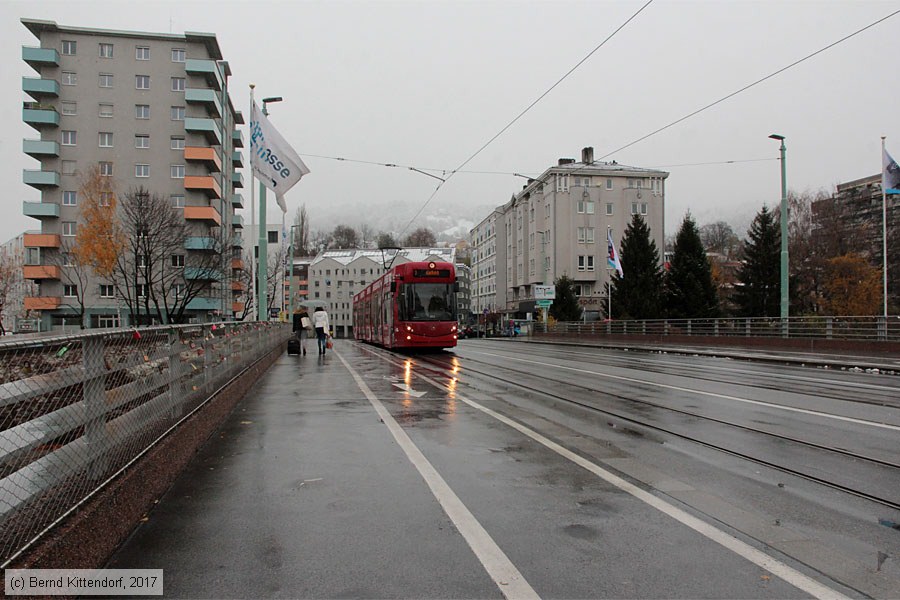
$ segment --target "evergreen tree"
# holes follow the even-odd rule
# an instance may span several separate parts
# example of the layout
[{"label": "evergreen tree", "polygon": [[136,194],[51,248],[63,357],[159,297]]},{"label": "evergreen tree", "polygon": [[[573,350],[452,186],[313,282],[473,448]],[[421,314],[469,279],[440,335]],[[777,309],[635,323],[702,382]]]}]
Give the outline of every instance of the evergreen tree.
[{"label": "evergreen tree", "polygon": [[549,310],[550,315],[558,321],[580,321],[582,317],[582,309],[578,302],[575,292],[573,280],[567,276],[563,275],[555,281],[555,299]]},{"label": "evergreen tree", "polygon": [[780,313],[780,247],[781,239],[779,225],[770,211],[764,206],[756,216],[748,232],[748,238],[745,242],[742,257],[743,263],[738,274],[739,285],[733,297],[740,316],[751,317],[778,317]]},{"label": "evergreen tree", "polygon": [[614,271],[612,283],[612,312],[615,319],[655,319],[664,317],[662,298],[663,278],[658,250],[650,235],[650,229],[640,214],[634,214],[631,222],[626,229],[620,243],[620,254],[623,273],[622,278]]},{"label": "evergreen tree", "polygon": [[712,280],[711,268],[696,223],[691,216],[687,213],[677,235],[666,281],[666,297],[669,318],[714,318],[720,315],[717,292]]}]

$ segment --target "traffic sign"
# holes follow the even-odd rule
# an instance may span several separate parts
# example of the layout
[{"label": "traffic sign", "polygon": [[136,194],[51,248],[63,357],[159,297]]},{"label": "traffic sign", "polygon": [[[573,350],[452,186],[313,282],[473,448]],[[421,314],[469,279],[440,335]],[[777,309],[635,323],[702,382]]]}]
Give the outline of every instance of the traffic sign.
[{"label": "traffic sign", "polygon": [[539,299],[541,300],[536,300],[536,305],[540,308],[548,308],[552,305],[553,301],[554,300]]},{"label": "traffic sign", "polygon": [[555,299],[555,285],[533,285],[534,292],[534,296],[536,300],[551,300]]}]

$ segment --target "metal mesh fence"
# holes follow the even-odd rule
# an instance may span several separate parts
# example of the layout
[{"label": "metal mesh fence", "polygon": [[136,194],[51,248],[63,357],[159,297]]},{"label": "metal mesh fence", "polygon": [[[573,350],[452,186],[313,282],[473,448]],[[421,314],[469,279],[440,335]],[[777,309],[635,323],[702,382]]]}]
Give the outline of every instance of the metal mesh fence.
[{"label": "metal mesh fence", "polygon": [[137,330],[114,330],[0,343],[0,562],[4,563],[157,440],[164,433],[213,394],[215,390],[290,337],[289,327],[275,323],[252,322],[145,328]]}]

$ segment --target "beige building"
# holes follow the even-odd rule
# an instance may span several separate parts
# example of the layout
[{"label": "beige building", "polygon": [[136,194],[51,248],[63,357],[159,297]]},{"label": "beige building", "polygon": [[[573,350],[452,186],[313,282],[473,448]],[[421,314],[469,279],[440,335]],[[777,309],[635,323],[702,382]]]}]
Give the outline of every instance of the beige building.
[{"label": "beige building", "polygon": [[[234,212],[244,204],[236,189],[242,187],[241,133],[235,128],[245,120],[235,109],[228,91],[229,65],[224,61],[216,36],[209,33],[162,34],[59,26],[51,21],[22,19],[23,25],[37,37],[38,47],[22,47],[23,60],[34,72],[23,78],[23,91],[32,99],[23,106],[23,120],[36,131],[37,138],[23,140],[23,151],[39,162],[23,174],[24,183],[40,192],[37,199],[24,201],[24,214],[40,221],[40,233],[25,235],[26,260],[25,277],[39,283],[39,294],[25,299],[25,308],[40,316],[43,330],[58,326],[66,319],[70,321],[83,301],[87,327],[122,325],[124,296],[143,297],[154,284],[144,281],[126,282],[72,277],[72,266],[60,258],[74,242],[83,223],[79,209],[79,190],[85,173],[94,166],[113,183],[118,196],[140,187],[168,199],[182,213],[189,229],[182,246],[157,260],[171,284],[159,293],[170,301],[185,304],[181,317],[193,321],[228,320],[236,309],[233,270],[241,268],[242,218]],[[152,314],[138,314],[141,322],[160,320]],[[171,317],[167,309],[163,321]]]},{"label": "beige building", "polygon": [[641,214],[646,221],[658,249],[664,246],[665,181],[669,174],[662,171],[594,161],[592,148],[583,148],[581,160],[562,158],[539,177],[528,182],[509,202],[499,207],[471,231],[473,247],[473,279],[472,300],[474,312],[502,312],[522,318],[535,311],[534,285],[551,284],[564,274],[574,280],[579,301],[589,319],[598,317],[606,300],[606,286],[611,279],[607,264],[607,230],[611,231],[617,250],[624,231],[635,213]]}]

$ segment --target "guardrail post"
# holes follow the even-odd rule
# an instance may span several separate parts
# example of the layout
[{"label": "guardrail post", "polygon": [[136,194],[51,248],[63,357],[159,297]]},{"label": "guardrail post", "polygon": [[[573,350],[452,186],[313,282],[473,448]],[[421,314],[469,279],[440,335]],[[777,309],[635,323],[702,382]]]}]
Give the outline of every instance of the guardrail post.
[{"label": "guardrail post", "polygon": [[688,336],[692,335],[692,320],[688,319],[686,323],[687,334]]},{"label": "guardrail post", "polygon": [[877,317],[877,325],[878,339],[884,342],[887,338],[887,322],[885,317],[882,315]]},{"label": "guardrail post", "polygon": [[92,454],[98,457],[91,464],[89,471],[90,477],[98,479],[104,476],[107,466],[106,451],[108,444],[105,422],[105,397],[106,367],[104,354],[105,350],[104,338],[100,336],[91,336],[85,338],[81,341],[84,372],[83,393],[83,400],[85,408],[84,432],[83,436],[86,442],[92,446]]},{"label": "guardrail post", "polygon": [[826,319],[826,339],[832,339],[833,335],[833,320],[831,316],[827,316]]},{"label": "guardrail post", "polygon": [[749,318],[745,319],[745,336],[750,338],[751,334],[751,322]]},{"label": "guardrail post", "polygon": [[184,372],[181,357],[181,351],[180,336],[175,329],[169,331],[167,336],[168,342],[168,365],[169,369],[168,388],[170,399],[170,417],[176,418],[181,416],[183,409],[183,392],[182,377]]},{"label": "guardrail post", "polygon": [[789,318],[782,318],[781,321],[781,337],[785,338],[789,338]]},{"label": "guardrail post", "polygon": [[204,330],[204,335],[201,342],[201,347],[203,350],[203,359],[202,363],[203,375],[203,391],[208,396],[212,391],[211,385],[212,381],[211,369],[210,366],[212,363],[211,356],[213,349],[213,345]]}]

